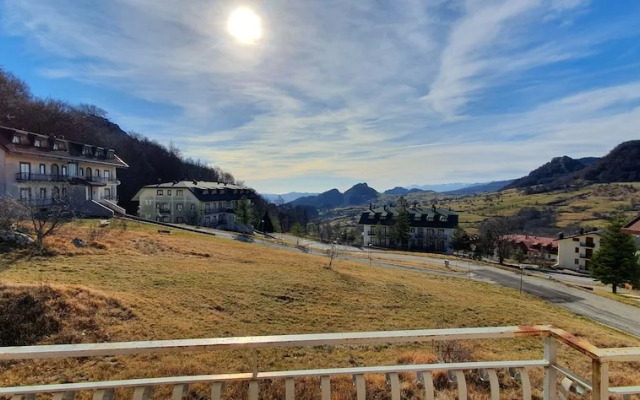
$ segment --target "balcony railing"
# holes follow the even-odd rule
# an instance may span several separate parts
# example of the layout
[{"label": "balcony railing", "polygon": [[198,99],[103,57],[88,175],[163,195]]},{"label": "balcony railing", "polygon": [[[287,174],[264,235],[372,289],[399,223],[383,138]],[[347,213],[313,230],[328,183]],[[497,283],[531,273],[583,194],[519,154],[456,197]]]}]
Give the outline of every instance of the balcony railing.
[{"label": "balcony railing", "polygon": [[169,214],[171,213],[171,209],[169,208],[157,208],[157,213],[162,214]]},{"label": "balcony railing", "polygon": [[593,248],[595,247],[595,243],[593,242],[580,242],[580,246],[583,247]]},{"label": "balcony railing", "polygon": [[47,174],[23,172],[16,173],[16,181],[21,182],[26,182],[30,181],[37,182],[65,182],[73,178],[83,179],[87,181],[92,182],[115,184],[119,181],[113,177],[84,176],[77,176],[58,174]]},{"label": "balcony railing", "polygon": [[[294,400],[296,380],[305,377],[318,377],[320,381],[321,399],[331,400],[331,376],[352,375],[357,400],[364,400],[366,396],[365,375],[385,375],[392,400],[401,400],[400,376],[415,373],[422,383],[424,399],[435,399],[434,371],[447,371],[456,385],[459,399],[467,399],[467,384],[464,371],[479,370],[489,383],[491,399],[500,399],[500,387],[497,370],[507,370],[519,382],[523,399],[532,399],[532,385],[527,371],[532,368],[544,368],[544,378],[541,389],[545,399],[567,398],[568,391],[590,391],[592,400],[606,400],[611,395],[620,395],[627,400],[634,394],[640,394],[640,386],[610,387],[609,366],[615,362],[640,362],[640,347],[602,349],[553,326],[528,326],[376,332],[338,333],[178,340],[85,344],[28,346],[0,348],[0,361],[39,360],[58,358],[80,358],[96,356],[114,356],[170,352],[203,351],[228,351],[248,349],[253,352],[252,370],[234,373],[143,378],[112,381],[65,383],[30,386],[0,387],[0,396],[13,396],[12,399],[33,399],[39,394],[52,394],[54,399],[72,399],[79,392],[93,392],[93,399],[105,400],[114,398],[115,388],[133,388],[133,399],[149,399],[155,386],[170,385],[173,389],[172,399],[184,399],[189,392],[189,385],[197,383],[210,385],[211,399],[218,400],[222,399],[225,383],[235,381],[248,381],[248,400],[259,400],[259,382],[265,380],[283,380],[285,384],[285,400]],[[503,339],[508,338],[543,338],[544,350],[540,359],[509,361],[490,361],[372,366],[295,370],[263,371],[259,370],[259,349],[267,349],[298,347],[371,345],[390,343],[414,343],[458,340]],[[591,359],[591,377],[585,379],[557,362],[559,344],[568,346]],[[556,383],[562,378],[560,388]]]},{"label": "balcony railing", "polygon": [[26,182],[30,181],[37,182],[64,182],[69,180],[69,175],[55,174],[45,174],[24,172],[20,172],[16,174],[16,181],[21,182]]},{"label": "balcony railing", "polygon": [[117,178],[112,177],[108,177],[92,176],[90,177],[79,177],[85,179],[90,182],[92,182],[105,183],[105,184],[109,183],[113,184],[118,182]]}]

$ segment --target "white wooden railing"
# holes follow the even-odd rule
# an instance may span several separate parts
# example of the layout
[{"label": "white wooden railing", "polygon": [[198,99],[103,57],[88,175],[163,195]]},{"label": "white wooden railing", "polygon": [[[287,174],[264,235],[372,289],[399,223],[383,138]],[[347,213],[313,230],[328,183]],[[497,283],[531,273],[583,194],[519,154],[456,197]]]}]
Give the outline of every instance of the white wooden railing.
[{"label": "white wooden railing", "polygon": [[[545,400],[565,399],[569,391],[577,392],[590,391],[593,400],[606,400],[611,395],[621,395],[625,400],[640,392],[640,386],[609,387],[609,363],[640,361],[640,347],[602,349],[553,326],[538,325],[529,326],[375,332],[340,333],[174,340],[89,344],[30,346],[0,348],[0,361],[34,360],[174,352],[253,349],[253,370],[240,373],[162,377],[107,381],[4,387],[0,387],[0,397],[9,397],[13,400],[34,400],[38,394],[49,394],[56,400],[72,400],[78,392],[92,391],[94,400],[113,400],[117,388],[133,388],[133,400],[149,399],[155,386],[173,386],[172,399],[177,400],[186,398],[190,384],[208,383],[212,400],[221,400],[225,383],[235,381],[249,381],[248,400],[259,400],[259,380],[285,380],[285,400],[294,400],[295,378],[320,377],[321,400],[331,400],[331,377],[348,375],[353,377],[357,400],[366,400],[365,374],[385,374],[392,400],[400,400],[401,394],[399,373],[416,373],[422,385],[424,399],[431,400],[435,398],[433,371],[448,371],[454,378],[460,400],[467,400],[467,387],[464,371],[480,370],[482,376],[489,380],[492,400],[499,400],[500,392],[497,370],[507,370],[519,379],[524,399],[531,399],[532,388],[527,369],[544,367],[543,391]],[[338,368],[304,370],[258,371],[258,349],[271,348],[377,344],[386,343],[406,343],[461,340],[526,338],[539,337],[544,341],[544,353],[541,359],[511,361],[492,361]],[[590,379],[581,377],[557,363],[557,351],[560,344],[569,346],[591,359],[592,371]],[[561,386],[557,384],[561,377]]]}]

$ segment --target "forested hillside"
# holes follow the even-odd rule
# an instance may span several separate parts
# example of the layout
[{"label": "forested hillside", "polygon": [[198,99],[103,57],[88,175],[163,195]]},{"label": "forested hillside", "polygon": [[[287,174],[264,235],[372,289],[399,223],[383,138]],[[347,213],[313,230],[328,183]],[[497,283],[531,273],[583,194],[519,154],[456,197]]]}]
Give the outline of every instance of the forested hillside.
[{"label": "forested hillside", "polygon": [[71,105],[60,100],[38,98],[32,95],[28,86],[12,74],[0,68],[0,125],[48,135],[63,136],[67,139],[115,149],[119,157],[129,164],[130,168],[118,171],[118,176],[121,182],[119,189],[119,202],[131,213],[136,213],[136,204],[130,200],[141,186],[165,181],[188,179],[229,182],[235,182],[232,174],[206,165],[201,161],[183,157],[178,149],[172,146],[167,147],[138,134],[125,132],[119,126],[108,119],[104,111],[93,105]]}]

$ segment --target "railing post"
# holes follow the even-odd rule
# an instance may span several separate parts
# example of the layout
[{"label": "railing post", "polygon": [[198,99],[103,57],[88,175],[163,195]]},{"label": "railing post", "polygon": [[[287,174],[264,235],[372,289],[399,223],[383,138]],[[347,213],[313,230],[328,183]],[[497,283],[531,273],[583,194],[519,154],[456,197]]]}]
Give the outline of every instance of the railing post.
[{"label": "railing post", "polygon": [[592,400],[607,400],[609,396],[609,364],[601,362],[599,359],[594,359],[592,362]]},{"label": "railing post", "polygon": [[549,364],[549,366],[545,367],[544,382],[544,400],[557,400],[557,370],[551,367],[557,363],[557,355],[558,343],[556,339],[550,336],[544,338],[544,358]]}]

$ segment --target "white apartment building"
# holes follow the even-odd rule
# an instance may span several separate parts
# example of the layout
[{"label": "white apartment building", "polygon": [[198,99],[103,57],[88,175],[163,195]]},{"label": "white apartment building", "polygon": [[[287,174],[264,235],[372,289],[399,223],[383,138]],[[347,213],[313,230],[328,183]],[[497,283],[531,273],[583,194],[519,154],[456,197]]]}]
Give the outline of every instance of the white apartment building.
[{"label": "white apartment building", "polygon": [[554,266],[558,268],[570,269],[587,272],[589,269],[589,263],[592,256],[600,247],[600,231],[583,232],[583,231],[579,234],[565,237],[563,236],[557,239],[558,245],[558,263]]},{"label": "white apartment building", "polygon": [[0,197],[12,197],[39,207],[44,207],[62,199],[68,200],[75,211],[80,215],[106,217],[113,216],[114,212],[124,213],[124,209],[117,205],[117,188],[119,184],[117,177],[117,168],[128,168],[127,164],[118,157],[112,149],[66,140],[61,137],[56,137],[0,126]]}]

